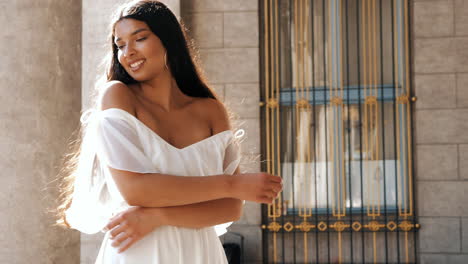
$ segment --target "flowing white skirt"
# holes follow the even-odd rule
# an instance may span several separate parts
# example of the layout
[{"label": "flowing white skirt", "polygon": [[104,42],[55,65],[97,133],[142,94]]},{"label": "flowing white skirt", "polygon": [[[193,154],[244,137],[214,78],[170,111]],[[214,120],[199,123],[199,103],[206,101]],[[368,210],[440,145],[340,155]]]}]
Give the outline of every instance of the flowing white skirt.
[{"label": "flowing white skirt", "polygon": [[228,264],[227,259],[222,245],[213,227],[197,229],[182,228],[170,226],[162,226],[146,236],[122,253],[118,253],[116,248],[111,246],[112,240],[109,239],[110,230],[107,232],[102,243],[96,262],[96,264]]}]

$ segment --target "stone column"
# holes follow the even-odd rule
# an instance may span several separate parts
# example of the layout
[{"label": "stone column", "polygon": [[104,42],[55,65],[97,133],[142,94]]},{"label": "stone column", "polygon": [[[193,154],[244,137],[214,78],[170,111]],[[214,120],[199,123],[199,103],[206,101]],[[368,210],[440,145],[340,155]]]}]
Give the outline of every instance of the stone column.
[{"label": "stone column", "polygon": [[2,172],[0,179],[0,263],[28,264],[33,263],[79,263],[79,237],[77,233],[53,226],[56,219],[46,211],[56,206],[57,190],[56,178],[59,170],[61,157],[65,153],[67,144],[72,133],[78,126],[81,99],[80,92],[81,74],[81,1],[69,0],[57,0],[41,1],[25,0],[7,1],[1,0],[0,5],[0,23],[2,27],[0,34],[0,91],[0,168]]}]

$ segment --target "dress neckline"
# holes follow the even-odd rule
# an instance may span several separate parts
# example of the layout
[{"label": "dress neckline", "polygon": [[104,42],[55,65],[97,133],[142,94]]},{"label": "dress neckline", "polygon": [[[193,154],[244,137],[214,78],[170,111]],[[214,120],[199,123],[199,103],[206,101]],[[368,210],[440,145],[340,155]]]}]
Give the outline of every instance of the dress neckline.
[{"label": "dress neckline", "polygon": [[107,108],[109,109],[101,110],[101,112],[111,111],[115,111],[120,112],[136,121],[140,126],[144,127],[149,133],[153,135],[169,147],[178,151],[182,151],[200,144],[225,134],[230,134],[233,132],[230,130],[225,130],[210,136],[206,138],[188,145],[184,147],[180,148],[177,147],[171,144],[150,128],[135,116],[124,110],[119,108]]}]

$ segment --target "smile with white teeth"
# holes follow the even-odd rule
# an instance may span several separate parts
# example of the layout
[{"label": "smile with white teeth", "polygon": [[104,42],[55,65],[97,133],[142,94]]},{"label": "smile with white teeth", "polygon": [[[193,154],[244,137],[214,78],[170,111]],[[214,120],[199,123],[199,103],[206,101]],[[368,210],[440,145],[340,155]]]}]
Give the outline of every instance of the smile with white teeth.
[{"label": "smile with white teeth", "polygon": [[134,71],[138,70],[145,60],[142,60],[138,61],[134,63],[130,64],[131,69]]}]

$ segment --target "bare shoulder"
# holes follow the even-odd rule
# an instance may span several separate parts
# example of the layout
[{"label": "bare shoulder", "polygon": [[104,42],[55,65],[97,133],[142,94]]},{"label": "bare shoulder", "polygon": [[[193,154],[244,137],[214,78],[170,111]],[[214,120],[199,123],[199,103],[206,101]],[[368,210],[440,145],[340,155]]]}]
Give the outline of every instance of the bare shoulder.
[{"label": "bare shoulder", "polygon": [[211,124],[212,129],[214,134],[220,133],[220,132],[231,129],[228,113],[224,105],[221,101],[215,99],[209,98],[203,98],[198,100],[198,104],[201,109],[203,113],[207,118]]},{"label": "bare shoulder", "polygon": [[103,110],[111,108],[118,108],[126,111],[134,115],[135,115],[135,96],[131,89],[124,83],[119,81],[112,81],[108,82],[100,88],[99,97],[99,109]]}]

